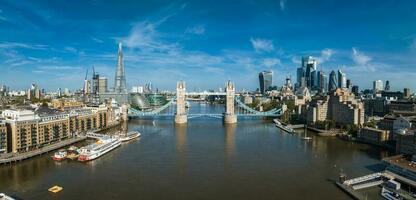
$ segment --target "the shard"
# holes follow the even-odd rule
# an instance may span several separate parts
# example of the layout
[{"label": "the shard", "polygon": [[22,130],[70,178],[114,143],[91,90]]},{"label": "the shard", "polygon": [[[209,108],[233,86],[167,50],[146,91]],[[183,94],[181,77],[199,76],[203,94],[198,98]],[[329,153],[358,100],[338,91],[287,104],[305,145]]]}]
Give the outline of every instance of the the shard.
[{"label": "the shard", "polygon": [[114,91],[116,93],[125,93],[127,92],[126,81],[124,65],[123,60],[122,45],[123,44],[119,43],[118,54],[117,66],[115,74]]}]

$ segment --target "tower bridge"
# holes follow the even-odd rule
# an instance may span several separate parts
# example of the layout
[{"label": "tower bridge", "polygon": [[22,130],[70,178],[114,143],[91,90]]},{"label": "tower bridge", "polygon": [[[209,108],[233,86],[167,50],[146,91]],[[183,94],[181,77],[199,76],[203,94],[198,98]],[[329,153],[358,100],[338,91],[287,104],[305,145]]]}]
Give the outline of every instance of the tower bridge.
[{"label": "tower bridge", "polygon": [[[285,112],[285,106],[279,109],[274,109],[263,112],[255,110],[242,102],[239,97],[236,97],[234,84],[230,81],[226,82],[225,92],[186,92],[186,86],[184,81],[178,81],[176,88],[176,95],[172,97],[168,103],[155,109],[148,111],[142,111],[132,108],[129,109],[128,113],[129,117],[135,118],[146,117],[174,117],[175,123],[180,124],[187,123],[187,120],[192,118],[205,117],[222,118],[225,123],[236,123],[238,117],[275,117],[279,116]],[[225,96],[225,113],[188,113],[186,107],[186,100],[187,96]]]}]

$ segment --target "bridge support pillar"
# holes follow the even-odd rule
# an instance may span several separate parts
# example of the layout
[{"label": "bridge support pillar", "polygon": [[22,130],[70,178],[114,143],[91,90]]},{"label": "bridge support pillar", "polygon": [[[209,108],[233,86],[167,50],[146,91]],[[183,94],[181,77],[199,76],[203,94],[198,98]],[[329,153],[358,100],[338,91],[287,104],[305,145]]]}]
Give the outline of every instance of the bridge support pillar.
[{"label": "bridge support pillar", "polygon": [[226,105],[224,116],[223,114],[223,119],[224,123],[228,124],[232,124],[237,122],[237,117],[235,113],[234,105],[235,97],[235,89],[234,84],[230,81],[229,80],[226,84],[226,89],[225,87],[226,93],[226,98],[225,107]]},{"label": "bridge support pillar", "polygon": [[187,119],[186,108],[185,109],[186,103],[186,98],[185,100],[186,91],[185,82],[183,81],[179,81],[177,84],[176,91],[177,89],[176,96],[176,104],[175,123],[178,124],[182,124],[187,123]]}]

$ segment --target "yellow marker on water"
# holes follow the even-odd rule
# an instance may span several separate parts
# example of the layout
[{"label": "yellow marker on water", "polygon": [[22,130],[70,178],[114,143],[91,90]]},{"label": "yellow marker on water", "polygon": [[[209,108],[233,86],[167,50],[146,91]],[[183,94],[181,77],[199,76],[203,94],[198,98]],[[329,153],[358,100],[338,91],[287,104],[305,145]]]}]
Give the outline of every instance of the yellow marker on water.
[{"label": "yellow marker on water", "polygon": [[48,189],[48,191],[55,193],[59,192],[63,190],[63,187],[61,187],[56,185]]}]

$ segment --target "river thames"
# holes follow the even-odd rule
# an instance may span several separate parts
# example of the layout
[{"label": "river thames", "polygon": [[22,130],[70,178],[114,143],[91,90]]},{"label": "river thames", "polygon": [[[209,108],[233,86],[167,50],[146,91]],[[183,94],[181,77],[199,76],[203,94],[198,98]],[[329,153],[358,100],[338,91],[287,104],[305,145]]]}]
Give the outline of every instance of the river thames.
[{"label": "river thames", "polygon": [[[260,119],[240,119],[236,125],[223,125],[221,119],[211,118],[203,118],[189,119],[187,125],[175,126],[171,118],[164,119],[133,119],[128,124],[128,130],[136,130],[142,133],[141,138],[127,143],[96,160],[86,163],[72,161],[54,162],[48,154],[13,165],[0,167],[0,191],[24,199],[177,199],[352,199],[333,184],[341,170],[351,177],[359,176],[381,169],[380,159],[388,155],[388,152],[372,146],[344,141],[337,138],[320,137],[308,132],[313,138],[310,142],[302,140],[303,133],[292,135],[282,132],[274,126],[272,122]],[[222,112],[224,106],[192,103],[190,112]],[[55,194],[48,192],[48,188],[55,185],[64,187],[62,192]]]}]

